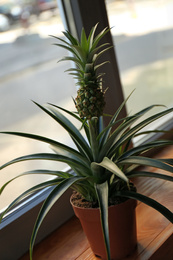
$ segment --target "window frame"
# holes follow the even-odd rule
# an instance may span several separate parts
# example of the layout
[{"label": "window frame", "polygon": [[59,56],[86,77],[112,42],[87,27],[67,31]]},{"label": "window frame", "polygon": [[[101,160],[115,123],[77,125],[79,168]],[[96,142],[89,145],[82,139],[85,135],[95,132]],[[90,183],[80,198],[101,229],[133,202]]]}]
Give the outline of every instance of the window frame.
[{"label": "window frame", "polygon": [[[30,238],[33,226],[42,203],[50,191],[50,189],[46,189],[41,192],[36,194],[24,203],[16,210],[12,212],[5,218],[0,226],[0,252],[1,258],[5,260],[14,259],[18,259],[28,250]],[[65,28],[71,31],[70,32],[79,37],[79,33],[83,26],[86,30],[87,34],[92,26],[99,22],[99,30],[109,26],[105,2],[104,0],[58,0],[58,5]],[[109,114],[113,114],[114,112],[124,100],[120,77],[116,57],[115,49],[111,48],[108,52],[107,51],[102,59],[107,60],[111,62],[103,68],[106,74],[104,79],[110,89],[106,93],[106,102],[107,104],[105,113]],[[71,190],[68,190],[58,201],[47,216],[40,229],[36,242],[37,243],[73,216],[73,211],[69,201],[69,198],[71,194]],[[109,42],[113,45],[111,34],[110,31],[105,37],[104,41]],[[170,119],[169,126],[164,125],[169,130],[173,128],[173,124]],[[120,116],[123,117],[127,114],[125,107]],[[104,118],[106,125],[108,119]],[[87,18],[89,14],[90,19]]]}]

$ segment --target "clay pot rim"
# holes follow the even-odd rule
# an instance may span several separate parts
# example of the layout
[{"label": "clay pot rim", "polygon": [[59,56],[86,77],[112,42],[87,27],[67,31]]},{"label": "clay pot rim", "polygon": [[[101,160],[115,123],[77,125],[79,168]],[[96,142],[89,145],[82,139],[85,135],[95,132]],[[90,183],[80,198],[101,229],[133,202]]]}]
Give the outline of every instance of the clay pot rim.
[{"label": "clay pot rim", "polygon": [[[131,203],[133,200],[135,208],[137,205],[137,201],[134,199],[128,198],[127,200],[120,203],[113,205],[111,205],[107,208],[109,209],[110,207],[110,209],[114,207],[118,207],[118,206]],[[99,207],[96,208],[88,207],[89,208],[77,206],[73,204],[72,199],[72,195],[70,198],[70,202],[72,206],[78,209],[84,210],[97,211],[101,208]]]}]

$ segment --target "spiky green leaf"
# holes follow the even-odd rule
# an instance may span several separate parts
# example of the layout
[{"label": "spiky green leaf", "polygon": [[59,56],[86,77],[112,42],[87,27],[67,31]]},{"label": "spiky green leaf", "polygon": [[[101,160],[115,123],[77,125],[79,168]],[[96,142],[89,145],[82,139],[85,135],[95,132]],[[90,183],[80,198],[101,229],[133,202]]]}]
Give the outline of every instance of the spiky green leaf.
[{"label": "spiky green leaf", "polygon": [[[88,167],[82,163],[77,160],[73,159],[75,158],[70,158],[66,156],[62,155],[47,153],[40,153],[36,154],[32,154],[24,156],[19,157],[12,160],[4,164],[0,167],[0,170],[10,165],[21,162],[31,160],[48,160],[65,163],[74,169],[79,170],[80,168],[81,175],[86,174],[86,175],[90,176],[91,174],[91,172],[90,167]],[[82,173],[83,171],[83,174]]]},{"label": "spiky green leaf", "polygon": [[108,217],[108,185],[107,181],[101,184],[96,184],[95,187],[98,199],[100,211],[101,224],[102,226],[103,235],[105,243],[106,250],[107,254],[107,259],[109,260],[111,259],[110,252],[109,232]]},{"label": "spiky green leaf", "polygon": [[81,36],[81,40],[80,45],[81,43],[81,47],[87,54],[88,50],[88,42],[84,28],[82,28]]},{"label": "spiky green leaf", "polygon": [[[173,111],[173,108],[169,109],[168,109],[153,115],[153,116],[148,117],[148,118],[136,125],[130,129],[120,138],[119,139],[111,148],[109,155],[112,156],[113,156],[115,150],[120,146],[121,146],[135,135],[135,134],[146,126],[153,122],[161,117],[162,117],[168,114]],[[140,117],[148,111],[154,107],[159,105],[154,105],[146,108],[140,112],[133,116]]]},{"label": "spiky green leaf", "polygon": [[79,117],[79,116],[74,113],[72,113],[72,112],[68,110],[53,104],[49,103],[48,104],[61,110],[70,115],[76,119],[80,122],[81,122],[82,126],[81,129],[84,128],[86,135],[88,140],[90,140],[89,133],[89,129],[86,119],[84,120]]},{"label": "spiky green leaf", "polygon": [[127,177],[129,178],[140,177],[144,177],[157,178],[162,179],[168,181],[172,181],[173,183],[173,176],[162,174],[154,172],[143,171],[139,171],[135,170],[137,171],[132,171],[126,174]]},{"label": "spiky green leaf", "polygon": [[155,148],[169,145],[173,145],[173,141],[165,140],[159,140],[151,142],[144,144],[140,144],[142,145],[133,148],[122,154],[119,159],[124,159],[129,157],[130,156],[140,154],[145,152],[151,149],[155,149]]},{"label": "spiky green leaf", "polygon": [[132,156],[125,159],[121,159],[123,160],[118,161],[118,165],[127,165],[125,164],[132,165],[149,166],[164,170],[169,172],[173,173],[173,167],[162,161],[158,159],[150,158],[139,156]]},{"label": "spiky green leaf", "polygon": [[[69,134],[72,138],[73,141],[74,139],[76,144],[77,143],[80,148],[80,151],[90,160],[92,160],[92,157],[90,149],[87,143],[82,135],[78,129],[73,125],[71,121],[70,121],[62,114],[57,110],[53,108],[53,107],[48,110],[42,106],[35,102],[33,102],[45,112],[57,121]],[[51,112],[49,111],[50,109],[51,111]]]},{"label": "spiky green leaf", "polygon": [[105,157],[101,163],[92,162],[91,166],[93,167],[97,166],[97,165],[102,167],[106,169],[117,176],[118,177],[123,180],[128,184],[129,182],[128,178],[126,176],[121,170],[113,161],[106,157]]},{"label": "spiky green leaf", "polygon": [[71,187],[74,183],[84,179],[81,177],[74,177],[72,178],[66,179],[56,186],[47,198],[43,204],[36,221],[32,234],[30,244],[30,259],[32,259],[32,253],[34,244],[39,228],[47,214],[52,207],[59,198],[63,195],[65,191]]},{"label": "spiky green leaf", "polygon": [[118,196],[130,198],[138,200],[155,209],[159,212],[165,217],[172,223],[173,223],[173,213],[168,209],[161,204],[156,201],[155,200],[141,194],[135,192],[129,191],[118,191],[114,193],[116,194],[114,195]]},{"label": "spiky green leaf", "polygon": [[59,177],[62,177],[58,179],[60,183],[61,180],[62,182],[62,178],[67,178],[73,176],[67,173],[61,172],[63,171],[59,171],[43,170],[30,170],[32,171],[28,171],[18,175],[11,179],[3,185],[0,189],[0,196],[1,194],[4,190],[10,183],[19,178],[22,177],[29,175],[35,174],[48,175]]},{"label": "spiky green leaf", "polygon": [[43,189],[44,188],[50,187],[56,185],[57,185],[60,180],[59,179],[57,180],[58,179],[54,179],[52,180],[48,180],[50,181],[43,182],[27,190],[21,194],[15,199],[13,201],[3,212],[0,216],[0,222],[1,222],[3,217],[15,206],[25,198],[30,195],[31,195],[37,191],[39,191]]}]

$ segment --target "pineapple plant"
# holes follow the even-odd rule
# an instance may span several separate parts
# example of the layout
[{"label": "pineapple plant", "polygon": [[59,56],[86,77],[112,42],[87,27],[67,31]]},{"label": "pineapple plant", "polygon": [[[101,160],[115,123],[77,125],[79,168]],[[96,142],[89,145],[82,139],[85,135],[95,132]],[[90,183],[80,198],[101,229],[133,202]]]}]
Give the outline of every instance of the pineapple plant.
[{"label": "pineapple plant", "polygon": [[[32,139],[46,143],[52,148],[53,152],[45,153],[31,154],[16,158],[2,165],[0,170],[19,162],[31,160],[50,160],[58,162],[62,162],[69,165],[73,172],[67,172],[42,169],[32,170],[18,175],[3,185],[0,189],[0,195],[8,184],[22,176],[36,174],[46,174],[54,177],[53,179],[46,181],[35,186],[26,191],[13,201],[1,215],[0,222],[7,212],[26,197],[44,188],[53,187],[41,208],[32,233],[30,244],[30,259],[32,259],[33,246],[40,226],[51,208],[67,189],[71,188],[81,194],[84,199],[94,205],[98,205],[100,212],[103,234],[107,256],[107,260],[111,259],[109,238],[108,217],[108,208],[112,201],[131,198],[142,202],[155,209],[173,223],[173,214],[170,210],[153,199],[142,194],[136,191],[130,180],[131,178],[140,177],[151,177],[163,179],[169,181],[173,181],[173,177],[169,175],[157,172],[157,168],[172,173],[173,173],[173,164],[172,159],[156,159],[142,156],[146,151],[151,150],[157,147],[163,147],[167,145],[173,145],[173,140],[167,140],[149,141],[136,147],[130,146],[135,136],[144,134],[148,135],[162,130],[143,130],[144,127],[166,115],[173,112],[173,108],[167,109],[148,117],[140,122],[138,120],[157,105],[152,105],[145,108],[135,114],[118,120],[118,116],[128,100],[130,96],[125,100],[111,118],[109,124],[104,128],[101,118],[103,114],[105,104],[104,97],[102,74],[98,72],[99,68],[103,66],[107,61],[98,64],[99,57],[111,47],[108,43],[99,45],[100,41],[110,29],[106,28],[95,36],[97,25],[92,28],[87,39],[84,29],[82,30],[80,42],[76,39],[67,31],[63,32],[67,40],[54,37],[62,43],[56,43],[57,46],[67,49],[73,56],[64,57],[61,61],[71,60],[77,66],[67,71],[75,78],[79,87],[75,101],[78,113],[69,111],[66,109],[53,104],[48,104],[44,106],[34,102],[39,108],[53,119],[64,128],[70,136],[75,145],[75,149],[68,145],[46,137],[28,133],[18,132],[0,132],[3,134],[9,134]],[[154,172],[144,171],[143,168],[136,168],[136,166],[150,166],[156,169]],[[77,129],[74,122],[76,120],[81,123],[81,129]],[[85,137],[81,134],[82,127],[83,128]],[[66,116],[71,116],[71,122]]]},{"label": "pineapple plant", "polygon": [[63,58],[59,61],[65,61],[69,60],[74,62],[75,67],[67,70],[74,78],[77,82],[76,84],[80,86],[77,92],[77,96],[75,99],[76,108],[81,118],[91,119],[93,117],[98,117],[102,116],[105,104],[104,97],[104,92],[102,86],[102,79],[103,73],[98,72],[99,68],[109,61],[98,64],[98,60],[102,54],[111,48],[110,45],[108,48],[109,43],[99,44],[101,40],[104,36],[110,29],[106,28],[99,33],[96,37],[94,37],[97,25],[92,28],[88,38],[87,39],[86,34],[84,28],[82,29],[81,36],[81,40],[79,41],[75,38],[67,31],[63,32],[67,39],[67,42],[61,38],[53,36],[57,39],[63,43],[59,43],[55,44],[68,50],[72,56],[68,56]]}]

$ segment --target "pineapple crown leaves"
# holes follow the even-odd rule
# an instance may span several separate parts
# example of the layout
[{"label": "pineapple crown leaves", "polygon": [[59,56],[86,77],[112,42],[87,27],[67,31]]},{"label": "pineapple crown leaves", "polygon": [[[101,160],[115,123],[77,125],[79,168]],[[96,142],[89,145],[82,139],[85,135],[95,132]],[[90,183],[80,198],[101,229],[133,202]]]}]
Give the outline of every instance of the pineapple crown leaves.
[{"label": "pineapple crown leaves", "polygon": [[104,43],[98,46],[103,36],[111,30],[108,28],[103,29],[96,37],[95,35],[96,29],[98,25],[97,23],[91,30],[89,34],[88,39],[87,37],[84,28],[82,29],[81,36],[79,41],[71,35],[69,31],[64,31],[63,33],[67,40],[62,39],[58,37],[52,36],[62,42],[54,45],[64,48],[70,52],[73,56],[66,56],[58,61],[74,61],[76,68],[71,68],[65,71],[71,72],[69,74],[73,76],[77,81],[77,85],[84,85],[88,84],[88,79],[90,79],[90,82],[94,84],[99,84],[100,78],[105,74],[99,73],[97,75],[97,70],[102,66],[109,62],[105,61],[99,64],[98,65],[98,60],[102,54],[108,50],[113,47],[109,45],[108,47],[109,43]]}]

